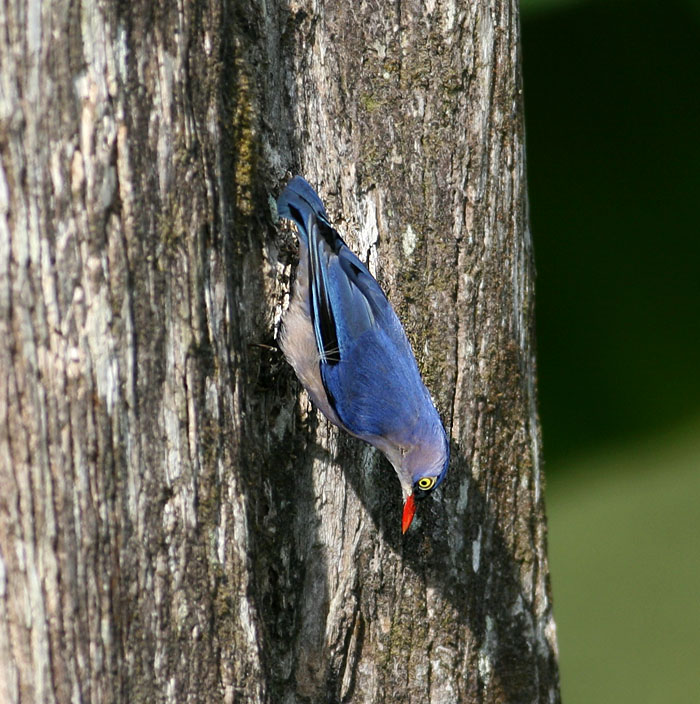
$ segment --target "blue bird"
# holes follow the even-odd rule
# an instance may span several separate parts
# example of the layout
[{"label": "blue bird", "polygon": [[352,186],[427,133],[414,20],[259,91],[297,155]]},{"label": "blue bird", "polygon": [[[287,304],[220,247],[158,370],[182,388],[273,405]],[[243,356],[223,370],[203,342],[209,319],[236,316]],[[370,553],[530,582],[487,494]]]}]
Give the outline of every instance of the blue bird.
[{"label": "blue bird", "polygon": [[379,449],[393,465],[401,484],[404,499],[402,533],[408,529],[416,510],[415,502],[434,490],[445,478],[449,460],[449,443],[441,421],[421,377],[409,341],[390,303],[374,278],[331,225],[322,201],[306,180],[296,175],[277,199],[278,215],[295,221],[300,243],[300,258],[291,302],[282,324],[279,339],[281,349],[314,403],[332,423]]}]

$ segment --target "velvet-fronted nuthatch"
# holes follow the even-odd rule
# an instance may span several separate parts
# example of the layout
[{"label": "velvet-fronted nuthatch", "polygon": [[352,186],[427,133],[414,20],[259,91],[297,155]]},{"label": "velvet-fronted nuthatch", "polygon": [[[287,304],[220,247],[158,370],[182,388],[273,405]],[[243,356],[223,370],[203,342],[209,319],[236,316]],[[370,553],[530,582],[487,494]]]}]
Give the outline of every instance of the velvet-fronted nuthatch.
[{"label": "velvet-fronted nuthatch", "polygon": [[421,377],[410,344],[394,310],[375,279],[331,225],[322,201],[309,184],[299,175],[291,180],[278,199],[278,214],[296,222],[300,244],[300,257],[293,294],[280,334],[280,347],[314,403],[330,421],[382,451],[397,471],[404,497],[402,531],[406,533],[415,513],[417,500],[433,491],[445,478],[449,460],[449,443],[441,421]]}]

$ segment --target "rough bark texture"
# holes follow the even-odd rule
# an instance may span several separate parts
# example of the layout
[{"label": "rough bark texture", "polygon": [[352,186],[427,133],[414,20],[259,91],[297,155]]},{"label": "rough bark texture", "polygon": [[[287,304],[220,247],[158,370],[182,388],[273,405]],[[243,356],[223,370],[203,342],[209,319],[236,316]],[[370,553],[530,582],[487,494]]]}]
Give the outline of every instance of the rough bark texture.
[{"label": "rough bark texture", "polygon": [[[179,3],[13,0],[0,10],[0,701],[189,702],[555,702],[559,699],[555,635],[549,594],[534,378],[532,259],[526,208],[517,3],[506,0],[353,3],[263,0]],[[301,172],[319,188],[338,227],[387,290],[413,342],[420,367],[451,433],[453,460],[447,482],[434,500],[423,502],[410,533],[400,536],[400,486],[388,463],[366,446],[340,433],[314,412],[273,342],[296,263],[294,237],[275,228],[273,200],[288,172]]]}]

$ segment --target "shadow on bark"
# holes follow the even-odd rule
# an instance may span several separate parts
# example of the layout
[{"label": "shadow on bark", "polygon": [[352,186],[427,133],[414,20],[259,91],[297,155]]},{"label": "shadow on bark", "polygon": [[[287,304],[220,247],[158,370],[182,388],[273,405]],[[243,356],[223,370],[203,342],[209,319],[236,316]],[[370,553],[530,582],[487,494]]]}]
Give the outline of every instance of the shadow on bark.
[{"label": "shadow on bark", "polygon": [[[379,490],[370,494],[356,458],[357,450],[348,453],[344,462],[344,472],[382,538],[428,589],[435,589],[462,617],[472,636],[473,646],[489,659],[479,673],[479,679],[493,677],[502,695],[501,701],[549,701],[550,682],[543,676],[540,688],[537,673],[551,673],[556,667],[556,654],[550,649],[545,652],[533,652],[534,630],[533,606],[520,583],[519,572],[522,566],[513,556],[497,523],[497,515],[474,480],[469,480],[468,505],[469,522],[463,526],[463,541],[450,534],[448,514],[454,512],[460,482],[469,471],[469,463],[459,445],[453,441],[450,473],[439,495],[427,499],[419,504],[417,516],[420,522],[403,537],[400,528],[401,504],[399,487],[390,464],[377,453],[371,470],[373,483]],[[481,542],[479,570],[474,570],[474,544]],[[334,692],[339,691],[338,677],[329,672],[329,684]],[[517,611],[504,611],[504,605],[521,605]],[[481,701],[478,691],[473,691],[471,701]],[[361,442],[348,437],[347,444]],[[462,565],[462,570],[455,573],[455,565]],[[491,624],[489,614],[498,614]],[[458,542],[464,545],[456,550]]]}]

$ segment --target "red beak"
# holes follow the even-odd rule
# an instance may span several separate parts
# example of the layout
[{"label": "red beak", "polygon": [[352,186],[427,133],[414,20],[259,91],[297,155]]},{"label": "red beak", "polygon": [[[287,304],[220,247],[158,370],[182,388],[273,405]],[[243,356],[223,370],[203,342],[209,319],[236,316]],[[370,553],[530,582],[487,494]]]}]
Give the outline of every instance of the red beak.
[{"label": "red beak", "polygon": [[402,519],[402,533],[405,534],[409,527],[414,517],[416,511],[416,507],[414,495],[410,494],[405,500]]}]

